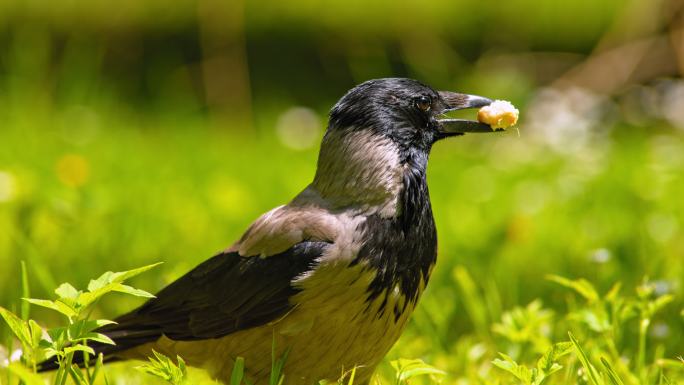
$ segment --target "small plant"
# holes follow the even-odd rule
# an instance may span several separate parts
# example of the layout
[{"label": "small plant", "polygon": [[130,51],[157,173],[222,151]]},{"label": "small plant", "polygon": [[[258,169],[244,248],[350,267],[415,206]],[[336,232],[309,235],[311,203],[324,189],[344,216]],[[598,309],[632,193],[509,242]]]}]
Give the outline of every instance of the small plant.
[{"label": "small plant", "polygon": [[[681,383],[684,371],[684,359],[680,357],[667,358],[659,340],[649,338],[653,321],[675,298],[669,294],[659,294],[654,284],[645,280],[632,296],[622,294],[620,285],[615,285],[603,295],[588,280],[574,280],[552,275],[549,280],[569,290],[565,311],[547,309],[541,300],[533,300],[528,305],[499,312],[496,306],[486,306],[490,292],[482,291],[464,268],[456,276],[459,286],[472,297],[464,310],[481,325],[476,327],[473,339],[461,338],[465,350],[451,352],[444,359],[432,358],[440,368],[447,368],[452,375],[463,376],[455,382],[482,385],[518,384],[523,385],[583,384],[590,385],[667,385]],[[2,385],[45,385],[45,380],[37,374],[41,362],[52,357],[58,366],[52,379],[52,385],[109,383],[102,369],[104,356],[95,354],[89,343],[113,344],[112,340],[96,330],[112,321],[90,318],[92,308],[104,294],[116,292],[143,297],[152,297],[150,293],[127,286],[125,281],[154,267],[150,265],[130,271],[117,273],[109,272],[90,282],[86,290],[78,290],[69,284],[62,284],[55,290],[57,300],[31,299],[25,269],[22,274],[23,301],[18,313],[0,307],[0,315],[21,345],[21,355],[16,362],[10,362],[0,380]],[[401,358],[388,363],[394,368],[383,377],[376,375],[370,382],[375,385],[439,384],[447,373],[418,359]],[[173,385],[189,383],[186,362],[179,356],[172,358],[153,350],[153,356],[137,369]],[[276,338],[274,333],[271,354],[271,370],[267,385],[281,385],[286,382],[285,364],[288,358],[289,349],[276,349]],[[29,315],[31,305],[44,307],[60,313],[65,319],[64,326],[43,330]],[[229,385],[254,385],[245,370],[251,364],[239,356],[234,362]],[[352,367],[335,381],[318,381],[319,385],[353,385],[358,382],[357,367]],[[80,368],[72,363],[76,354],[85,354],[84,368]],[[455,369],[449,365],[456,361],[466,363]],[[200,384],[216,384],[212,379]],[[11,356],[11,342],[7,350]]]},{"label": "small plant", "polygon": [[512,374],[524,385],[540,385],[552,374],[562,369],[564,367],[558,363],[558,359],[572,351],[573,344],[570,342],[561,342],[550,347],[547,352],[538,359],[536,367],[530,368],[519,364],[506,354],[499,353],[502,359],[497,359],[493,361],[494,365]]},{"label": "small plant", "polygon": [[[649,327],[654,316],[675,299],[671,294],[656,295],[654,285],[645,280],[636,290],[636,297],[627,297],[620,294],[620,284],[614,285],[605,295],[601,295],[589,281],[583,279],[573,280],[557,276],[549,276],[549,280],[573,291],[583,299],[583,303],[577,303],[573,299],[569,301],[570,308],[566,316],[559,324],[584,336],[588,346],[583,346],[573,332],[567,332],[570,341],[554,344],[537,362],[536,367],[532,368],[520,364],[508,355],[499,352],[501,357],[492,362],[495,366],[508,372],[518,379],[519,383],[526,385],[539,385],[546,382],[550,375],[564,368],[557,360],[573,352],[574,359],[568,359],[569,370],[565,370],[565,381],[578,381],[592,385],[614,385],[665,384],[672,383],[664,373],[666,367],[682,371],[683,367],[673,359],[657,358],[648,363],[646,344]],[[517,308],[503,315],[501,323],[493,325],[494,331],[517,344],[519,354],[521,344],[530,343],[536,347],[549,342],[549,337],[540,331],[550,326],[551,313],[541,308],[541,304],[535,301],[525,309]],[[635,350],[620,350],[619,340],[629,335],[629,326],[637,324],[634,344]]]},{"label": "small plant", "polygon": [[154,357],[149,357],[149,362],[137,367],[137,369],[143,372],[162,379],[172,385],[182,385],[186,380],[187,374],[187,370],[185,362],[180,356],[176,356],[176,363],[166,356],[153,350]]},{"label": "small plant", "polygon": [[289,348],[286,349],[280,357],[277,357],[276,352],[276,346],[275,333],[272,338],[272,342],[271,361],[272,359],[271,371],[269,381],[269,385],[280,385],[283,383],[285,376],[283,370],[289,354]]},{"label": "small plant", "polygon": [[[127,280],[153,268],[159,264],[154,264],[124,272],[106,272],[98,278],[90,281],[86,290],[78,290],[68,283],[62,284],[54,291],[58,298],[54,300],[23,298],[25,304],[22,308],[23,318],[0,306],[0,314],[16,338],[21,342],[22,354],[19,362],[9,363],[7,370],[25,384],[44,384],[37,372],[39,363],[47,359],[55,359],[58,365],[53,381],[53,385],[64,385],[70,377],[76,385],[93,385],[101,370],[104,358],[101,354],[97,356],[88,343],[93,342],[108,344],[115,344],[110,338],[95,331],[101,327],[115,322],[102,319],[90,319],[92,307],[106,294],[116,292],[147,298],[153,297],[151,293],[123,284]],[[66,320],[65,325],[44,331],[34,320],[28,318],[28,304],[44,307],[60,313]],[[84,370],[72,363],[76,353],[84,355]],[[24,272],[23,281],[24,295],[28,294],[28,282]],[[13,380],[8,375],[8,382]]]},{"label": "small plant", "polygon": [[389,362],[396,371],[395,385],[407,385],[410,379],[420,376],[429,376],[433,383],[438,383],[441,378],[447,374],[445,372],[425,363],[425,362],[419,359],[403,359],[403,358]]}]

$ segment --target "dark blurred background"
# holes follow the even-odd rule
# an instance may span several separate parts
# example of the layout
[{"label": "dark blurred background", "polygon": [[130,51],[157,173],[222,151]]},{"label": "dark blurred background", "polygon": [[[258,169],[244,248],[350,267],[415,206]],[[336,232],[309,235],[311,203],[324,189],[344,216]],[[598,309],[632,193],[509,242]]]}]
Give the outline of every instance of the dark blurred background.
[{"label": "dark blurred background", "polygon": [[[680,352],[684,326],[681,313],[684,270],[684,2],[676,0],[357,1],[282,1],[158,0],[80,1],[0,0],[0,305],[11,308],[20,294],[19,261],[27,261],[34,296],[49,296],[58,283],[66,281],[82,286],[105,270],[123,270],[162,260],[166,264],[135,283],[153,292],[231,242],[262,212],[285,202],[310,182],[329,107],[352,86],[369,78],[407,76],[436,87],[512,101],[521,111],[520,133],[462,137],[439,145],[433,150],[429,178],[439,232],[440,262],[412,326],[398,349],[407,356],[450,354],[471,347],[460,336],[473,334],[485,339],[504,310],[540,298],[549,309],[563,308],[565,294],[543,278],[550,273],[591,280],[603,293],[620,280],[627,296],[648,276],[662,293],[674,293],[678,299],[655,324],[668,353]],[[134,305],[133,299],[105,301],[98,311],[109,317]],[[464,289],[463,271],[468,271],[481,298]]]},{"label": "dark blurred background", "polygon": [[[390,1],[364,2],[270,1],[256,2],[208,0],[175,2],[122,0],[115,3],[70,1],[51,2],[6,0],[0,6],[1,85],[6,108],[28,97],[39,109],[98,102],[133,113],[205,114],[221,122],[244,121],[250,128],[259,127],[260,119],[275,119],[270,110],[297,104],[323,111],[351,86],[369,78],[406,75],[436,86],[489,92],[519,102],[528,101],[538,86],[573,87],[600,95],[627,97],[632,104],[650,90],[631,88],[650,84],[657,79],[678,76],[682,68],[682,2],[671,0],[640,1],[608,0],[598,2],[583,0],[565,2],[520,0],[501,2],[461,1],[436,1],[430,2]],[[647,115],[671,112],[669,118],[681,123],[674,112],[646,110]],[[236,129],[235,124],[222,124],[222,129]]]}]

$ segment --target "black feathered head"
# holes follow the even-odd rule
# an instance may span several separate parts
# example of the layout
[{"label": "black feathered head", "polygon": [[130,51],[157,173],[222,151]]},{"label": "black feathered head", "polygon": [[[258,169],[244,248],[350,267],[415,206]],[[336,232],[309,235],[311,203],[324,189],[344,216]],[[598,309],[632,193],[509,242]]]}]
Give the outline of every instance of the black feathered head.
[{"label": "black feathered head", "polygon": [[491,100],[483,97],[445,91],[436,91],[430,87],[415,80],[404,78],[385,78],[366,81],[353,88],[343,96],[331,110],[328,131],[343,130],[370,130],[379,135],[390,138],[403,149],[420,149],[428,151],[434,142],[445,137],[476,131],[492,131],[488,125],[469,120],[447,119],[442,116],[447,112],[460,109],[481,107],[491,104]]}]

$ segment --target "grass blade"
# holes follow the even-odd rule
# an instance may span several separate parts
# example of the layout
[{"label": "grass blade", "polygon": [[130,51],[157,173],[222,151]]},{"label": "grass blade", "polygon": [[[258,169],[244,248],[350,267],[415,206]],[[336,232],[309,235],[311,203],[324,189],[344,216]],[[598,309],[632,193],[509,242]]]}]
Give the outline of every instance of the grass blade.
[{"label": "grass blade", "polygon": [[571,332],[568,332],[569,337],[573,344],[577,352],[578,359],[579,359],[586,371],[591,383],[594,385],[603,385],[602,381],[599,381],[596,371],[589,361],[589,359],[577,340]]},{"label": "grass blade", "polygon": [[596,303],[600,297],[598,293],[594,287],[590,282],[585,279],[581,279],[573,280],[569,279],[556,275],[547,275],[546,279],[552,282],[554,282],[560,285],[573,290],[586,299],[589,303]]},{"label": "grass blade", "polygon": [[269,385],[278,385],[283,382],[284,376],[282,372],[286,361],[289,354],[289,347],[285,350],[280,358],[276,359],[276,351],[275,330],[272,339],[272,364],[270,377],[269,381]]},{"label": "grass blade", "polygon": [[466,312],[480,336],[484,338],[489,338],[490,334],[489,321],[487,310],[484,305],[486,302],[482,297],[474,281],[464,266],[457,266],[453,272],[453,276],[463,294],[462,298]]},{"label": "grass blade", "polygon": [[[21,273],[22,295],[23,298],[30,298],[30,290],[26,265],[25,261],[21,261]],[[30,314],[30,303],[25,301],[21,301],[21,318],[26,322],[29,318]]]},{"label": "grass blade", "polygon": [[243,357],[237,357],[234,364],[231,375],[230,385],[240,385],[244,376],[244,368],[245,366]]},{"label": "grass blade", "polygon": [[619,376],[614,370],[608,361],[603,357],[601,357],[600,360],[604,367],[605,367],[606,373],[608,376],[613,385],[624,385],[624,383]]},{"label": "grass blade", "polygon": [[347,383],[347,385],[353,385],[354,383],[357,366],[354,366],[350,374],[350,377]]}]

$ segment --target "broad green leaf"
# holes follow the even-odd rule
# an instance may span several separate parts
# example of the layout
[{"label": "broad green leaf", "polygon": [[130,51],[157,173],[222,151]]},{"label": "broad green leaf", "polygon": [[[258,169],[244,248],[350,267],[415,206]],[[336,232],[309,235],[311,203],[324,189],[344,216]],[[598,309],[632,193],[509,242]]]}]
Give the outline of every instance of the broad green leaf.
[{"label": "broad green leaf", "polygon": [[134,269],[127,271],[121,272],[117,272],[112,274],[112,283],[121,283],[131,278],[141,274],[162,264],[164,262],[159,262],[153,264]]},{"label": "broad green leaf", "polygon": [[56,328],[48,329],[47,333],[52,341],[59,341],[63,339],[64,339],[67,328],[63,327],[58,327]]},{"label": "broad green leaf", "polygon": [[492,363],[496,366],[510,373],[527,385],[531,384],[533,380],[533,375],[532,371],[524,365],[520,365],[509,356],[503,353],[498,354],[504,359],[495,359]]},{"label": "broad green leaf", "polygon": [[84,338],[83,336],[101,327],[115,323],[114,321],[104,320],[81,320],[76,322],[69,326],[69,334],[72,339],[77,339]]},{"label": "broad green leaf", "polygon": [[[122,289],[120,284],[126,280],[149,270],[161,264],[161,262],[128,271],[115,273],[109,272],[105,273],[97,279],[90,282],[88,286],[88,292],[84,293],[79,296],[79,302],[81,306],[86,307],[98,300],[99,298],[108,293],[114,291],[118,291],[127,292],[125,287]],[[138,292],[134,290],[135,294],[129,293],[135,295],[147,297],[152,295],[143,291]]]},{"label": "broad green leaf", "polygon": [[77,299],[80,292],[70,284],[68,283],[62,283],[54,292],[61,298],[73,300]]},{"label": "broad green leaf", "polygon": [[88,286],[88,291],[93,292],[102,288],[112,283],[121,283],[126,280],[145,272],[161,264],[161,262],[145,266],[135,269],[127,271],[121,272],[106,272],[99,277],[95,280],[91,280]]},{"label": "broad green leaf", "polygon": [[80,351],[85,352],[94,356],[95,354],[94,350],[90,347],[86,345],[78,344],[76,345],[75,345],[64,348],[64,352],[68,354],[73,352]]},{"label": "broad green leaf", "polygon": [[405,382],[411,378],[423,375],[427,375],[442,376],[446,374],[445,372],[425,363],[425,362],[419,359],[400,359],[389,362],[396,369],[396,378],[399,383]]},{"label": "broad green leaf", "polygon": [[501,321],[491,326],[492,331],[505,337],[511,341],[519,343],[524,342],[531,342],[542,349],[545,349],[549,344],[545,339],[543,331],[551,326],[551,320],[553,316],[553,312],[543,307],[543,303],[539,300],[534,300],[525,307],[521,307],[517,306],[511,310],[504,312],[501,317]]},{"label": "broad green leaf", "polygon": [[591,303],[599,301],[599,296],[593,285],[588,281],[584,279],[572,280],[560,276],[554,275],[550,275],[546,278],[551,281],[559,284],[565,287],[575,290],[579,294],[584,297],[587,301]]},{"label": "broad green leaf", "polygon": [[117,322],[110,320],[103,319],[99,319],[97,320],[87,320],[86,323],[86,330],[90,331],[102,327],[109,325],[117,324]]},{"label": "broad green leaf", "polygon": [[89,292],[93,292],[100,289],[111,282],[111,277],[114,273],[110,271],[103,273],[101,276],[94,280],[91,280],[88,285],[87,289]]},{"label": "broad green leaf", "polygon": [[53,348],[49,346],[44,346],[46,347],[43,347],[45,354],[45,358],[47,359],[57,355],[60,355],[62,352]]},{"label": "broad green leaf", "polygon": [[116,344],[111,338],[104,334],[91,332],[92,333],[87,333],[81,336],[81,338],[85,340],[98,342],[111,345],[115,345]]},{"label": "broad green leaf", "polygon": [[54,310],[70,318],[71,318],[77,315],[77,312],[73,308],[62,302],[58,301],[53,301],[38,299],[26,298],[22,298],[26,301],[32,304]]},{"label": "broad green leaf", "polygon": [[32,346],[31,341],[32,343],[31,333],[28,324],[20,318],[13,313],[6,309],[0,306],[0,314],[7,324],[10,329],[17,338],[26,346]]},{"label": "broad green leaf", "polygon": [[231,374],[230,385],[241,385],[244,374],[244,358],[238,356],[235,360]]},{"label": "broad green leaf", "polygon": [[577,312],[577,316],[592,330],[601,333],[609,330],[611,326],[607,315],[603,310],[599,308],[595,309],[588,309],[584,308],[586,309],[581,309]]},{"label": "broad green leaf", "polygon": [[559,358],[572,352],[573,346],[572,342],[560,342],[562,343],[557,343],[551,346],[545,353],[537,362],[537,367],[539,371],[548,375],[562,368],[563,367],[555,363]]},{"label": "broad green leaf", "polygon": [[156,297],[152,294],[146,291],[139,289],[134,288],[130,286],[122,284],[118,284],[113,287],[112,291],[123,293],[139,297],[151,298],[155,298]]}]

